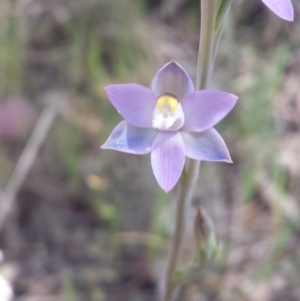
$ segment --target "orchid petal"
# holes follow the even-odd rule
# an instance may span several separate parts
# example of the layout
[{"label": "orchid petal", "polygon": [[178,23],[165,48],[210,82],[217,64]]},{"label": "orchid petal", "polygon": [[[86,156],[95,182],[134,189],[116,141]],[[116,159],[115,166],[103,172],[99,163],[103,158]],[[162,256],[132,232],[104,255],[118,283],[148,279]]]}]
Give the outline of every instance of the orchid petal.
[{"label": "orchid petal", "polygon": [[213,128],[210,129],[203,132],[196,133],[188,132],[181,132],[186,149],[185,153],[187,157],[197,160],[208,161],[222,161],[232,163],[229,152],[224,141],[218,132]]},{"label": "orchid petal", "polygon": [[117,125],[112,132],[110,136],[106,142],[101,148],[107,149],[111,149],[128,153],[136,154],[140,155],[149,153],[151,151],[151,147],[156,135],[157,135],[157,131],[151,128],[147,129],[136,127],[129,124],[125,121],[123,121]]},{"label": "orchid petal", "polygon": [[185,130],[196,132],[204,131],[212,127],[225,117],[232,109],[236,103],[237,99],[239,99],[235,95],[224,92],[212,90],[202,90],[191,94],[181,102],[182,108],[184,112],[185,118],[185,122],[183,128]]},{"label": "orchid petal", "polygon": [[153,79],[151,88],[156,95],[158,97],[164,94],[169,93],[175,95],[178,99],[180,101],[190,94],[195,91],[193,83],[190,77],[186,71],[177,63],[175,61],[171,61],[159,70],[156,74]]},{"label": "orchid petal", "polygon": [[293,21],[294,19],[294,10],[292,4],[290,0],[262,0],[265,5],[277,15],[281,18],[286,20],[289,21]]},{"label": "orchid petal", "polygon": [[164,131],[159,132],[154,141],[152,146],[151,159],[152,168],[156,179],[163,190],[167,192],[171,190],[175,185],[179,179],[184,167],[185,157],[185,148],[183,140],[181,134],[178,132],[173,132]]},{"label": "orchid petal", "polygon": [[129,124],[139,127],[144,128],[150,128],[152,125],[152,116],[154,109],[156,105],[156,97],[154,93],[149,89],[143,86],[136,84],[116,84],[105,87],[105,89],[108,96],[111,102],[117,110]]}]

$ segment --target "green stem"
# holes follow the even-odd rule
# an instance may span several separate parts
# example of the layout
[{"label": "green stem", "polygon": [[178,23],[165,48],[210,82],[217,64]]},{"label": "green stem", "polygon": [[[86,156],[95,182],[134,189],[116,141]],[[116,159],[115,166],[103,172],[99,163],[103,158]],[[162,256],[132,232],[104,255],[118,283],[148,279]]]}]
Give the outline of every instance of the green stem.
[{"label": "green stem", "polygon": [[178,198],[176,206],[176,216],[174,234],[171,247],[167,265],[167,271],[166,273],[162,301],[168,301],[172,300],[174,289],[173,277],[177,262],[183,235],[185,227],[185,215],[186,209],[190,204],[191,199],[195,184],[198,177],[199,169],[200,162],[193,160],[190,164],[188,171],[182,178],[180,183],[179,188]]},{"label": "green stem", "polygon": [[196,89],[201,90],[207,88],[209,84],[213,67],[212,61],[213,59],[214,39],[215,25],[217,13],[217,0],[201,0],[201,21],[200,40],[198,57],[197,74],[197,82]]},{"label": "green stem", "polygon": [[[175,287],[174,286],[173,278],[180,251],[181,244],[185,226],[185,212],[191,201],[194,189],[199,173],[200,161],[191,160],[181,179],[179,189],[179,193],[177,202],[176,213],[175,227],[173,239],[167,265],[167,272],[165,276],[163,290],[162,301],[171,301],[173,297]],[[218,7],[218,0],[201,0],[201,24],[200,39],[197,72],[197,83],[196,88],[199,90],[207,88],[209,84],[213,67],[214,35],[216,18]]]}]

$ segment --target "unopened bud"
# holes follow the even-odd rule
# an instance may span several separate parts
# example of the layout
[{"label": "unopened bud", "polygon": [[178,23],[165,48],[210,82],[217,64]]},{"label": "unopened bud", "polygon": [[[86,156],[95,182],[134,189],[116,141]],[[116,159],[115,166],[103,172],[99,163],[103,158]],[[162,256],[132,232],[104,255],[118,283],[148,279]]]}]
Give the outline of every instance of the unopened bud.
[{"label": "unopened bud", "polygon": [[213,259],[217,255],[219,251],[219,247],[216,238],[213,223],[211,219],[208,214],[204,210],[201,206],[197,209],[197,213],[195,218],[194,227],[194,233],[196,245],[197,256],[200,264],[207,263]]},{"label": "unopened bud", "polygon": [[201,206],[197,209],[196,216],[194,222],[194,234],[196,245],[196,255],[192,262],[187,266],[181,269],[176,271],[174,279],[175,283],[178,284],[191,280],[199,276],[199,273],[205,269],[213,260],[219,252],[219,247],[216,238],[212,221],[208,215]]}]

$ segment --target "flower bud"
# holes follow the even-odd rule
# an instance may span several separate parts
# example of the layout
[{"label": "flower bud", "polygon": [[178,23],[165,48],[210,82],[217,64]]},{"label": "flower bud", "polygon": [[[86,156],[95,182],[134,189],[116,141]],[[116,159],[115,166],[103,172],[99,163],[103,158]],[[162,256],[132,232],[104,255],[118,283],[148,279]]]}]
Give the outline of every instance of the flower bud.
[{"label": "flower bud", "polygon": [[219,247],[216,238],[213,223],[211,219],[201,206],[197,210],[197,212],[194,223],[194,233],[196,245],[197,259],[201,265],[209,262],[215,258],[219,251]]}]

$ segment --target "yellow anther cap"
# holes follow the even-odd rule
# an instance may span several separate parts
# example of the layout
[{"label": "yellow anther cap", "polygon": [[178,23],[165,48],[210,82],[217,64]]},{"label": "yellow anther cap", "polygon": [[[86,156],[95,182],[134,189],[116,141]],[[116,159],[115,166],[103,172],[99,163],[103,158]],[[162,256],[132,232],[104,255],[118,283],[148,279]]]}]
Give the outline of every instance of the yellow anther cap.
[{"label": "yellow anther cap", "polygon": [[157,108],[162,111],[167,110],[171,111],[169,112],[174,112],[177,108],[179,103],[177,98],[171,94],[165,94],[161,96],[160,96],[157,101]]}]

